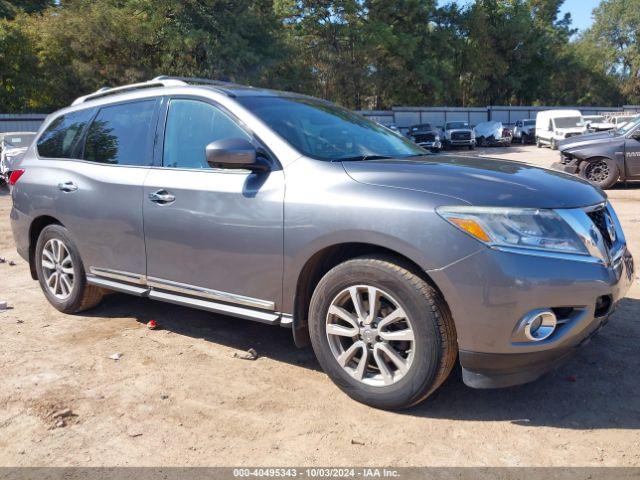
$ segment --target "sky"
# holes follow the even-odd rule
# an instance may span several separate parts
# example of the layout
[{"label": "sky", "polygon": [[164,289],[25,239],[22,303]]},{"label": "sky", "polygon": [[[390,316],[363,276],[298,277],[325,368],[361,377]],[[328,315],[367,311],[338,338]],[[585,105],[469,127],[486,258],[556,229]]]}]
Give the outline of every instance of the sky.
[{"label": "sky", "polygon": [[592,22],[591,13],[594,8],[599,5],[600,0],[566,0],[562,8],[562,14],[567,12],[571,14],[573,27],[583,30],[591,26]]}]

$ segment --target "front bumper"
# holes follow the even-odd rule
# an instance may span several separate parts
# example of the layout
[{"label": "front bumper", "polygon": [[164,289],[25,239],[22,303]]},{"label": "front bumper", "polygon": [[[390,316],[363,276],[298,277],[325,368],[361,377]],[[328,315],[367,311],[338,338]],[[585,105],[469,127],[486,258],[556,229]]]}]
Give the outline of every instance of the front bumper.
[{"label": "front bumper", "polygon": [[435,149],[439,150],[443,147],[441,143],[439,140],[430,142],[432,141],[417,142],[418,145],[424,148],[429,149]]},{"label": "front bumper", "polygon": [[[475,388],[499,388],[530,382],[545,374],[571,355],[604,325],[620,300],[631,286],[634,276],[633,260],[626,248],[615,264],[608,267],[602,264],[497,251],[488,248],[441,270],[428,272],[440,288],[452,312],[458,334],[459,356],[465,384]],[[514,333],[523,316],[536,309],[572,310],[567,318],[548,339],[537,342],[514,341]],[[604,312],[596,307],[599,298],[607,298],[610,302]]]},{"label": "front bumper", "polygon": [[470,139],[461,139],[463,140],[456,139],[454,140],[450,139],[446,140],[447,143],[452,146],[475,146],[476,142],[477,141],[474,138]]}]

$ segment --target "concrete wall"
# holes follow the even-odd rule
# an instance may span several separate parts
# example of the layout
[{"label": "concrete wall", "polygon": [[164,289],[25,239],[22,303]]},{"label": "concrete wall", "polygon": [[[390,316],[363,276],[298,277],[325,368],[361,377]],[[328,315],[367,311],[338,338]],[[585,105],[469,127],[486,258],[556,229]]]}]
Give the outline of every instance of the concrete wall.
[{"label": "concrete wall", "polygon": [[46,117],[46,114],[0,114],[0,133],[5,132],[36,132]]}]

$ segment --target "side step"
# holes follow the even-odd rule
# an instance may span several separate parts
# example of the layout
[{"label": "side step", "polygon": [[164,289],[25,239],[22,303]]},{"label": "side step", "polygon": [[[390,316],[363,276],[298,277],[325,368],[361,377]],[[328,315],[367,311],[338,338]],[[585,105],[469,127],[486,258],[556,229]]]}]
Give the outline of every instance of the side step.
[{"label": "side step", "polygon": [[237,317],[245,319],[273,325],[281,324],[287,327],[291,327],[291,320],[285,317],[281,323],[283,315],[277,312],[266,312],[238,306],[230,305],[209,300],[199,299],[175,294],[142,286],[132,285],[108,279],[101,278],[94,276],[87,276],[87,283],[110,290],[116,291],[133,295],[140,297],[147,297],[154,300],[162,301],[193,308],[209,311],[215,313]]}]

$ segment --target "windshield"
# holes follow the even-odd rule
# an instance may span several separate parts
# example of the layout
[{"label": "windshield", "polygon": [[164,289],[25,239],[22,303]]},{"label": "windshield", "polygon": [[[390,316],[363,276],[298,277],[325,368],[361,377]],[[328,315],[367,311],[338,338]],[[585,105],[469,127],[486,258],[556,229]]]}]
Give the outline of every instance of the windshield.
[{"label": "windshield", "polygon": [[432,129],[431,124],[423,124],[419,125],[415,125],[410,128],[411,132],[422,131],[431,131]]},{"label": "windshield", "polygon": [[587,121],[593,123],[600,123],[605,121],[605,118],[602,116],[586,116],[588,117],[583,117],[585,121]]},{"label": "windshield", "polygon": [[536,122],[535,120],[524,120],[523,123],[524,126],[534,126]]},{"label": "windshield", "polygon": [[407,157],[427,154],[424,150],[402,136],[365,118],[350,111],[324,101],[312,98],[247,96],[237,98],[237,101],[261,119],[301,153],[312,158],[329,161],[387,157]]},{"label": "windshield", "polygon": [[36,134],[17,134],[13,135],[9,134],[4,137],[3,141],[5,148],[11,148],[28,147],[32,141]]},{"label": "windshield", "polygon": [[554,119],[554,123],[556,128],[574,128],[583,126],[583,122],[581,117],[560,117]]},{"label": "windshield", "polygon": [[468,129],[469,127],[469,123],[467,122],[448,122],[450,123],[446,123],[446,130],[457,129]]},{"label": "windshield", "polygon": [[622,126],[616,130],[616,134],[623,135],[624,135],[633,130],[640,125],[640,117],[636,117],[638,118],[633,118],[627,123]]}]

